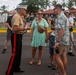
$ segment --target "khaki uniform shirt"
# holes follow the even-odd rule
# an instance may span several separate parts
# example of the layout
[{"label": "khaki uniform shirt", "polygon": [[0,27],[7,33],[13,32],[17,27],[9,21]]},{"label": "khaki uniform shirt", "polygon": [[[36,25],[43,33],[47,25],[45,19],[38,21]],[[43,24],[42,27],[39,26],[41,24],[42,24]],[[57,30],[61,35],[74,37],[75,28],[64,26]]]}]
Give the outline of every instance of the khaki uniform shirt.
[{"label": "khaki uniform shirt", "polygon": [[[11,22],[12,24],[12,29],[14,25],[16,25],[20,27],[24,27],[24,24],[21,16],[17,13],[17,14],[14,15]],[[14,32],[14,31],[13,29],[13,33],[19,34],[23,34],[24,31],[20,31]]]}]

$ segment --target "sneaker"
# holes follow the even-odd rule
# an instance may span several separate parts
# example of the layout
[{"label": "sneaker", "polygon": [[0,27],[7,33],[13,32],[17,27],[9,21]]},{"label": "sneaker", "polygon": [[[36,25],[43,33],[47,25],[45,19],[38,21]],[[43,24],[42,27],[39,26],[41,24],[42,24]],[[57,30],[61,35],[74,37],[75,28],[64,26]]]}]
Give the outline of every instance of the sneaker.
[{"label": "sneaker", "polygon": [[7,49],[3,49],[2,54],[4,54],[6,50]]},{"label": "sneaker", "polygon": [[68,55],[73,56],[74,56],[76,55],[71,52],[68,52]]},{"label": "sneaker", "polygon": [[54,65],[50,63],[48,66],[48,68],[50,68]]}]

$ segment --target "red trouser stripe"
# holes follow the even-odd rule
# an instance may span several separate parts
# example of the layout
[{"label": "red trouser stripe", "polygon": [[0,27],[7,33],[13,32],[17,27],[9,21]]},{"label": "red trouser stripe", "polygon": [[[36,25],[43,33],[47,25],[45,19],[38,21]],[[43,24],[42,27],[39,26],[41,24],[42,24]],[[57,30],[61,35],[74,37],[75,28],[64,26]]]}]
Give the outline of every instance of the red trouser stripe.
[{"label": "red trouser stripe", "polygon": [[8,69],[7,75],[11,75],[10,74],[13,64],[15,58],[16,50],[16,34],[14,34],[14,43],[13,48],[14,46],[13,51],[10,63]]}]

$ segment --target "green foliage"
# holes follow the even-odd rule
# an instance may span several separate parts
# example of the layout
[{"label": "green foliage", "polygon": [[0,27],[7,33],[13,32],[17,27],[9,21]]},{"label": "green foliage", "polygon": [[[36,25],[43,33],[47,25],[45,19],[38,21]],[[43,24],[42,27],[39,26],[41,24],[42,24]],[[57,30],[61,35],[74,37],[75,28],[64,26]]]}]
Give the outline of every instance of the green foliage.
[{"label": "green foliage", "polygon": [[[58,0],[53,0],[51,3],[50,5],[50,1],[52,0],[21,0],[23,1],[19,4],[23,5],[27,5],[28,7],[28,11],[32,12],[36,12],[39,8],[43,9],[47,9],[46,8],[51,6],[52,3],[52,6],[55,6],[58,2]],[[66,7],[70,9],[72,6],[76,5],[76,0],[68,0],[66,3],[66,0],[65,1],[63,0],[63,3],[62,4],[63,8]]]},{"label": "green foliage", "polygon": [[3,9],[4,11],[7,7],[4,5],[0,7]]},{"label": "green foliage", "polygon": [[73,1],[76,6],[76,0],[73,0]]},{"label": "green foliage", "polygon": [[4,13],[5,13],[9,12],[5,9],[8,7],[4,5],[0,7],[3,9],[2,15]]},{"label": "green foliage", "polygon": [[53,0],[52,3],[53,7],[54,6],[57,4],[58,0]]},{"label": "green foliage", "polygon": [[7,13],[9,11],[5,10],[1,13]]},{"label": "green foliage", "polygon": [[33,13],[31,12],[36,13],[39,9],[40,8],[33,5],[28,5],[27,10],[27,12],[31,13]]},{"label": "green foliage", "polygon": [[31,12],[29,13],[38,11],[39,8],[44,9],[46,9],[49,5],[50,7],[50,2],[49,1],[51,0],[21,0],[23,1],[19,4],[22,5],[27,5],[28,7],[28,11]]},{"label": "green foliage", "polygon": [[73,4],[74,6],[73,0],[68,0],[67,4],[66,2],[66,6],[68,9],[72,8]]},{"label": "green foliage", "polygon": [[64,1],[62,4],[63,9],[65,6],[66,8],[66,3]]}]

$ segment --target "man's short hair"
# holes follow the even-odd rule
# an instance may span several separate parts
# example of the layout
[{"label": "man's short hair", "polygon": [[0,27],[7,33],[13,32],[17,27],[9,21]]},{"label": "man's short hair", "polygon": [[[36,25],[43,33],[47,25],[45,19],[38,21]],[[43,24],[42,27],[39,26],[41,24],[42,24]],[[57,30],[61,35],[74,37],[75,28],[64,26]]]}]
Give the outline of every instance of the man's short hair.
[{"label": "man's short hair", "polygon": [[60,4],[59,4],[55,5],[55,8],[57,8],[57,7],[61,9],[62,9],[62,5]]}]

